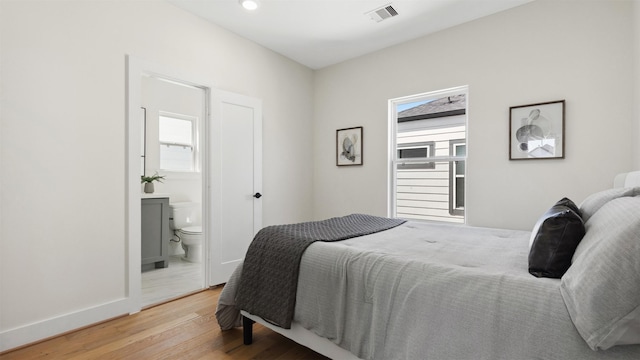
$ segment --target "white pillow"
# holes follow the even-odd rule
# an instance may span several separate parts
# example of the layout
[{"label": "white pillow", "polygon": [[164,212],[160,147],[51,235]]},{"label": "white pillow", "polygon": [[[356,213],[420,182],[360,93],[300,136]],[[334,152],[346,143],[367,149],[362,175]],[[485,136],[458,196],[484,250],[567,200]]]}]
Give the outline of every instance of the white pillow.
[{"label": "white pillow", "polygon": [[585,199],[579,206],[580,214],[584,222],[587,222],[591,216],[597,212],[603,205],[612,200],[620,197],[640,195],[640,187],[632,187],[630,188],[615,188],[602,191],[592,194]]},{"label": "white pillow", "polygon": [[606,349],[616,345],[631,344],[640,344],[640,196],[634,197],[627,196],[614,199],[607,202],[598,209],[585,224],[586,234],[576,249],[571,266],[561,279],[561,293],[570,315],[579,333],[593,350]]}]

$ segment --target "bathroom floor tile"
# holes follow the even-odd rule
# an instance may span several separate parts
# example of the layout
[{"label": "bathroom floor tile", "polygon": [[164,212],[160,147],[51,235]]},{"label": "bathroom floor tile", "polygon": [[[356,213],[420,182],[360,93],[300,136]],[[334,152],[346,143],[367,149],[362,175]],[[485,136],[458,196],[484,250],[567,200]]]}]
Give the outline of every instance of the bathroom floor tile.
[{"label": "bathroom floor tile", "polygon": [[167,268],[155,269],[142,272],[142,306],[144,307],[166,301],[204,288],[204,278],[201,263],[193,263],[182,260],[180,255],[170,256],[169,266]]}]

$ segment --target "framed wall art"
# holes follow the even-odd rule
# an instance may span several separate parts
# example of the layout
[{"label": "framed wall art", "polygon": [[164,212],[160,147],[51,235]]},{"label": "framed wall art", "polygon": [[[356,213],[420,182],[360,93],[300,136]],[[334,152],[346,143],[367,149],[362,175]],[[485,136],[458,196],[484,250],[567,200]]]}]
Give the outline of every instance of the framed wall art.
[{"label": "framed wall art", "polygon": [[336,132],[336,166],[363,165],[363,160],[362,152],[363,148],[363,127],[355,127],[351,128],[339,129]]},{"label": "framed wall art", "polygon": [[510,160],[545,159],[560,159],[564,158],[565,130],[565,100],[554,101],[534,104],[510,107],[510,129],[509,134]]}]

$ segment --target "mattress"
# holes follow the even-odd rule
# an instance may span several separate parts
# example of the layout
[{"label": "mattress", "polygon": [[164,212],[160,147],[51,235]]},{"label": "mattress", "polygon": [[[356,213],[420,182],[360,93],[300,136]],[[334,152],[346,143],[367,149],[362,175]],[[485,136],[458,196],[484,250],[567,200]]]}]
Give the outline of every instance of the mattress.
[{"label": "mattress", "polygon": [[[573,325],[560,292],[560,279],[535,278],[528,273],[529,232],[429,223],[409,222],[395,228],[378,233],[335,243],[316,242],[307,249],[301,261],[294,322],[299,325],[364,359],[636,359],[640,358],[640,346],[617,346],[605,351],[592,351]],[[222,329],[239,325],[239,315],[234,303],[236,282],[241,270],[240,266],[221,294],[219,306],[219,319]]]}]

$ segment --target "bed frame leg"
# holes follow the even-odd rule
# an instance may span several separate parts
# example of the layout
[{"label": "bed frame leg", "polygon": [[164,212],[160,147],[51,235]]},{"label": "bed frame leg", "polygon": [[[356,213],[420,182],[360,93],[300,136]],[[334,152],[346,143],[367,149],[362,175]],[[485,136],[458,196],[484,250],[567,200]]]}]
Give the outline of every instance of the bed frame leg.
[{"label": "bed frame leg", "polygon": [[243,335],[244,345],[251,345],[252,343],[252,329],[254,322],[254,321],[244,316],[242,317],[243,327]]}]

